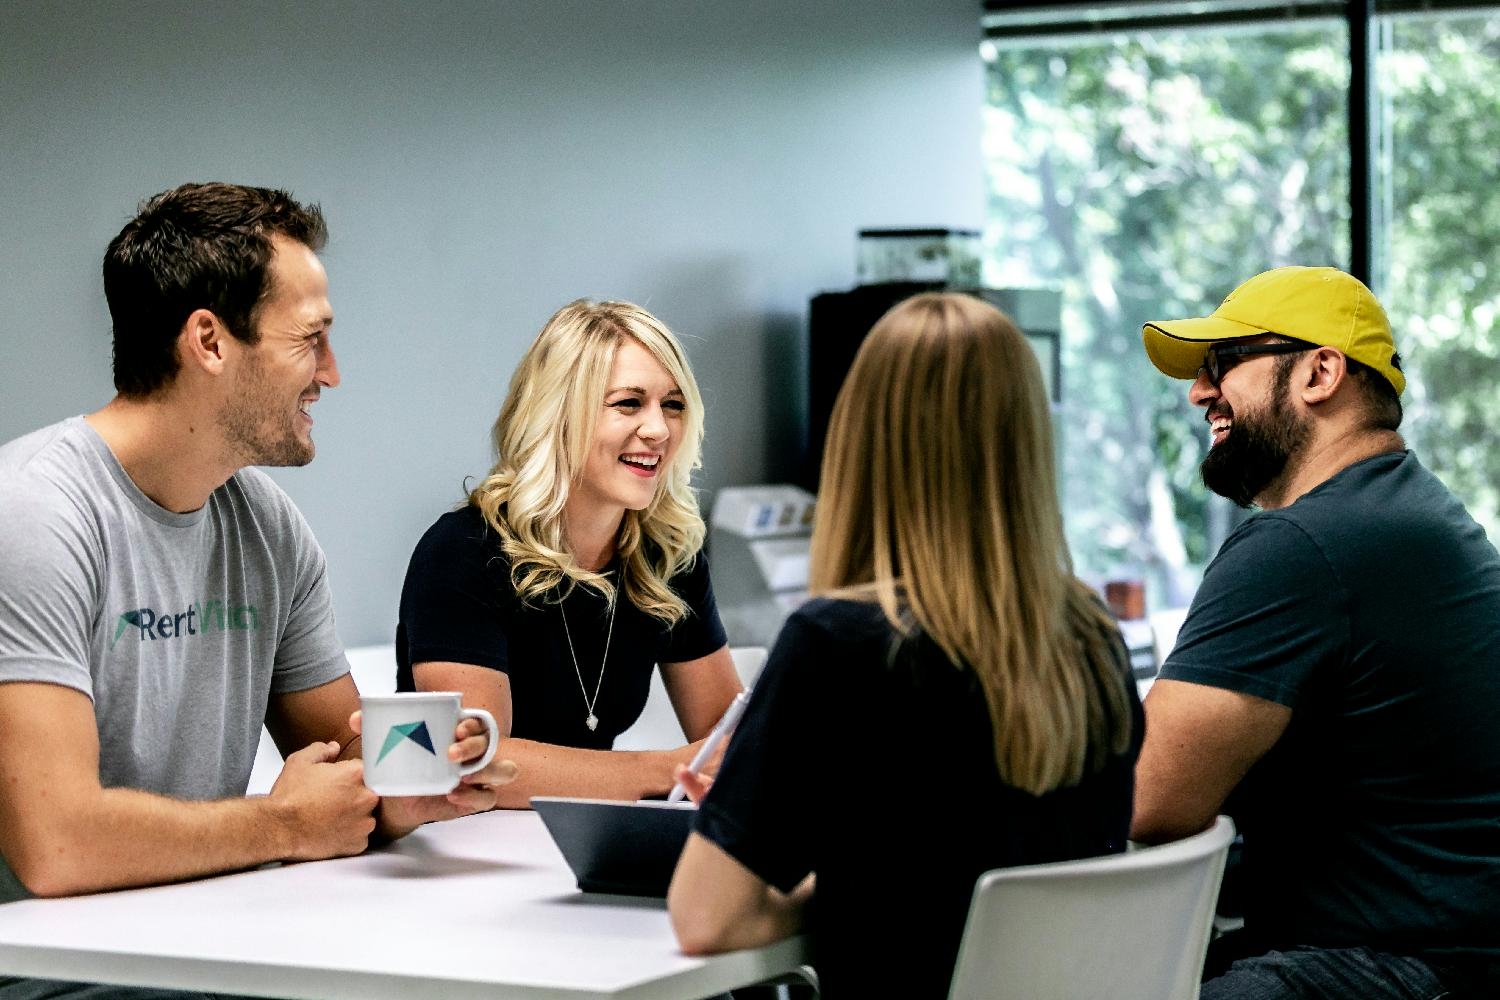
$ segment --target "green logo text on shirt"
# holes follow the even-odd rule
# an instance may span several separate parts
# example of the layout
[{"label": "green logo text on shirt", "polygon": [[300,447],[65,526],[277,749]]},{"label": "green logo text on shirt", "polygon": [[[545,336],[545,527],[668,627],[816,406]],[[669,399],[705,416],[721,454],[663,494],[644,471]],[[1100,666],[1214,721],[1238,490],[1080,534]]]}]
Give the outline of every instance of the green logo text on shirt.
[{"label": "green logo text on shirt", "polygon": [[215,632],[256,630],[259,626],[258,609],[252,605],[232,605],[223,600],[213,599],[206,602],[193,602],[184,611],[176,613],[148,608],[133,609],[122,613],[118,616],[115,634],[111,642],[111,650],[129,628],[139,631],[139,641],[180,638]]}]

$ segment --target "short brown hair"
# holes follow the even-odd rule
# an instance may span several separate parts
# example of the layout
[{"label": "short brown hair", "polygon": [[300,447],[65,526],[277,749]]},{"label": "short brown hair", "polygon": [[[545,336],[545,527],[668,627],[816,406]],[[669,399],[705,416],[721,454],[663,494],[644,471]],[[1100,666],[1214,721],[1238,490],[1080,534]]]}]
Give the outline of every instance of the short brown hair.
[{"label": "short brown hair", "polygon": [[286,191],[221,183],[184,184],[145,200],[134,217],[110,243],[103,262],[104,288],[112,319],[114,383],[121,395],[147,397],[172,381],[180,366],[175,342],[188,315],[203,307],[215,313],[234,337],[251,344],[256,341],[255,313],[269,290],[269,263],[273,253],[272,235],[281,235],[319,251],[327,241],[326,225],[318,205],[301,205]]},{"label": "short brown hair", "polygon": [[1382,373],[1368,365],[1346,357],[1346,369],[1360,389],[1364,400],[1368,422],[1374,429],[1396,431],[1401,424],[1404,412],[1400,397],[1387,377]]}]

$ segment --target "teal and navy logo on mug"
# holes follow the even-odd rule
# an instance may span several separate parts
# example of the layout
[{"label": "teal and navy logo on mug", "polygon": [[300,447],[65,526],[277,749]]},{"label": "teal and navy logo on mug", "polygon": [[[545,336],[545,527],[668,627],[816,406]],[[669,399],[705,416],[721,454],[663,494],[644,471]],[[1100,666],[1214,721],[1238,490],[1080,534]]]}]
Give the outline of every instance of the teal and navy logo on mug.
[{"label": "teal and navy logo on mug", "polygon": [[403,742],[409,741],[421,747],[430,755],[437,756],[436,751],[425,721],[392,725],[388,732],[377,760],[377,764]]}]

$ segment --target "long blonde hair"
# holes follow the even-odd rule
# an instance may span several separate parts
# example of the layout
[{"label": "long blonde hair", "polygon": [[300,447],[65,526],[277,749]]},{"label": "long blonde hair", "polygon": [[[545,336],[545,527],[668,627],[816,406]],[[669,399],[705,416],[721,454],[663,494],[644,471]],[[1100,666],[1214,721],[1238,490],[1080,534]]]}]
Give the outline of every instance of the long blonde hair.
[{"label": "long blonde hair", "polygon": [[572,486],[585,467],[616,351],[628,337],[644,347],[676,383],[683,396],[682,437],[652,502],[641,511],[626,510],[616,543],[624,595],[640,609],[671,626],[687,613],[686,604],[667,584],[674,575],[691,565],[702,545],[705,528],[690,481],[692,471],[699,467],[704,418],[701,397],[679,341],[653,315],[631,303],[578,300],[562,308],[550,318],[517,366],[492,433],[497,462],[468,498],[498,535],[511,565],[512,583],[524,602],[531,603],[562,584],[566,591],[581,582],[614,599],[614,586],[609,579],[578,564],[563,538],[563,514]]},{"label": "long blonde hair", "polygon": [[811,591],[877,600],[894,627],[909,633],[914,622],[953,662],[972,668],[985,692],[995,736],[995,759],[1003,781],[1035,794],[1075,783],[1129,744],[1131,719],[1117,648],[1117,627],[1090,591],[1073,576],[1056,495],[1053,447],[1047,398],[1038,362],[1022,334],[1002,312],[968,295],[937,293],[917,295],[890,310],[866,337],[837,399],[828,432],[811,553]]}]

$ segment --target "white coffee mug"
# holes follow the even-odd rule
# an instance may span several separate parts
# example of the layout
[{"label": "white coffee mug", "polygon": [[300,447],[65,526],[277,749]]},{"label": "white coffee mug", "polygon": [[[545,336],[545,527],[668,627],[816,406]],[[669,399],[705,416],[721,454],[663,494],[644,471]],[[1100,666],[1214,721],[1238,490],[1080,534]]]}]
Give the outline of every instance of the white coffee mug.
[{"label": "white coffee mug", "polygon": [[[492,715],[483,709],[462,708],[459,692],[411,692],[385,695],[361,696],[364,781],[367,787],[383,796],[414,796],[446,794],[457,786],[461,776],[480,770],[494,758],[499,738],[498,727]],[[450,760],[447,752],[460,719],[480,719],[488,730],[488,747],[481,758],[464,766]]]}]

